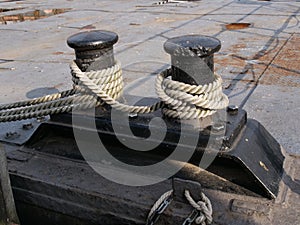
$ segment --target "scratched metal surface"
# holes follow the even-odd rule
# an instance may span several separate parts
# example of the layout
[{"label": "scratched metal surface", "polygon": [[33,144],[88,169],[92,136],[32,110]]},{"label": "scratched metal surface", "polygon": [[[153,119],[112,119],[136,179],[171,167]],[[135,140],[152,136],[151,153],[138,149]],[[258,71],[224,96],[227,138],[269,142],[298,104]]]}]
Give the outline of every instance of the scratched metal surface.
[{"label": "scratched metal surface", "polygon": [[[64,90],[72,87],[68,64],[74,57],[73,51],[65,45],[67,37],[78,32],[96,29],[104,29],[117,32],[121,38],[115,48],[116,56],[122,63],[124,70],[124,78],[127,85],[126,92],[141,96],[155,96],[153,83],[156,73],[170,64],[169,56],[163,51],[162,44],[170,37],[189,34],[200,34],[213,36],[219,38],[222,43],[222,50],[215,55],[216,70],[224,79],[224,91],[229,96],[231,103],[243,107],[248,111],[249,117],[260,121],[290,153],[300,154],[300,124],[299,115],[300,101],[299,32],[300,1],[288,1],[228,0],[212,1],[208,0],[171,2],[163,5],[153,5],[157,1],[141,0],[134,1],[122,0],[94,0],[86,1],[72,0],[60,1],[56,0],[44,2],[36,0],[16,1],[6,1],[0,0],[0,7],[0,84],[0,102],[4,103],[31,98],[60,90]],[[230,23],[250,23],[249,27],[242,29],[236,29],[230,30],[225,27]],[[43,15],[48,12],[48,16]],[[22,22],[17,20],[26,20]]]}]

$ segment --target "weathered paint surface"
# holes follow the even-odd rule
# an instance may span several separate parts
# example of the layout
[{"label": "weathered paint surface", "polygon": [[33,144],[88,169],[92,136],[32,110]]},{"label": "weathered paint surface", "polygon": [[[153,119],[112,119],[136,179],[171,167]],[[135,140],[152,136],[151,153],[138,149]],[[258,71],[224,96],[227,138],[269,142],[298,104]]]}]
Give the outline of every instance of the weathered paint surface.
[{"label": "weathered paint surface", "polygon": [[[116,56],[122,63],[124,70],[124,77],[129,93],[144,96],[154,95],[153,74],[168,66],[170,59],[161,46],[167,39],[176,36],[190,34],[199,34],[212,36],[221,40],[223,47],[215,57],[216,71],[224,78],[224,89],[231,102],[246,109],[250,118],[260,121],[290,153],[300,154],[299,127],[300,92],[299,85],[299,25],[300,3],[295,1],[276,1],[234,0],[212,1],[208,0],[157,5],[153,5],[156,1],[93,0],[89,1],[70,0],[66,1],[55,0],[46,2],[35,0],[26,1],[0,1],[0,8],[17,10],[1,10],[0,14],[9,18],[16,14],[25,14],[36,10],[66,8],[72,8],[61,14],[35,20],[0,25],[1,44],[0,49],[0,102],[10,102],[71,88],[71,80],[68,65],[74,57],[73,50],[67,47],[66,38],[77,32],[96,29],[111,30],[119,34],[120,40],[116,47]],[[214,200],[215,215],[218,221],[236,221],[240,214],[251,215],[245,219],[244,224],[257,224],[262,221],[258,218],[261,214],[267,217],[264,222],[272,224],[299,224],[299,172],[299,157],[292,157],[290,165],[286,165],[286,175],[282,182],[282,188],[275,203],[263,202],[238,196],[227,195],[213,190],[207,190],[208,196]],[[48,175],[56,183],[65,183],[59,187],[70,195],[76,195],[76,182],[80,184],[81,190],[90,188],[87,183],[82,182],[83,177],[72,177],[71,174],[83,169],[88,175],[96,194],[109,192],[99,185],[93,183],[95,174],[90,169],[79,163],[75,165],[66,160],[61,163],[61,167],[57,168],[57,162],[63,160],[59,158],[51,161],[44,155],[23,155],[19,152],[15,158],[11,156],[11,172],[17,175],[15,186],[22,187],[24,180],[19,180],[26,172],[41,167],[34,175],[38,184],[32,195],[24,195],[28,201],[34,201],[40,190],[39,181]],[[162,192],[170,188],[172,184],[166,183],[151,191],[151,200],[142,198],[143,190],[133,190],[123,198],[131,199],[135,195],[137,200],[147,202],[144,211],[138,213],[138,222],[142,223],[145,218],[145,212],[150,206],[149,201],[154,202]],[[75,215],[89,209],[66,201],[61,204]],[[225,25],[233,23],[248,23],[252,25],[241,29],[229,29]],[[50,204],[52,200],[60,200],[59,192],[52,191],[53,198],[39,196],[41,200],[49,200],[47,206],[56,207]],[[179,204],[173,208],[178,215],[191,209],[181,209]],[[96,201],[85,201],[86,205],[90,207]],[[113,185],[112,192],[117,192],[119,186]],[[105,204],[109,205],[112,199],[104,199]],[[43,171],[46,162],[49,170]],[[271,211],[267,210],[268,204],[273,207]],[[260,166],[265,169],[265,164],[261,161]],[[20,196],[25,193],[18,189]],[[246,206],[241,201],[250,202]],[[129,208],[124,210],[124,218]],[[224,215],[224,210],[232,212]],[[97,213],[92,215],[97,220]],[[95,200],[95,196],[91,195],[91,199]],[[63,180],[69,175],[69,180]],[[83,193],[82,200],[86,200]],[[267,208],[260,208],[261,204]]]},{"label": "weathered paint surface", "polygon": [[[293,117],[299,109],[299,98],[293,96],[299,95],[299,74],[298,51],[299,27],[298,23],[299,11],[299,2],[293,1],[231,1],[227,0],[214,2],[208,0],[198,1],[190,1],[160,5],[152,5],[157,1],[98,1],[94,0],[86,2],[75,0],[62,2],[57,0],[45,3],[35,0],[30,1],[0,1],[1,16],[6,16],[31,12],[35,10],[71,9],[60,14],[32,21],[4,24],[0,25],[1,48],[0,57],[0,82],[7,85],[1,85],[1,102],[10,102],[30,98],[30,93],[35,92],[41,95],[50,93],[54,90],[64,90],[71,87],[71,82],[68,65],[74,57],[72,50],[66,46],[66,38],[77,32],[96,29],[104,29],[111,30],[119,34],[120,39],[116,47],[117,58],[121,61],[124,69],[125,82],[133,87],[137,77],[149,81],[143,86],[141,96],[145,93],[154,96],[153,76],[146,76],[156,72],[170,63],[169,57],[163,50],[163,44],[167,38],[181,35],[192,34],[208,35],[219,38],[222,42],[222,50],[215,56],[216,71],[223,77],[225,91],[229,96],[232,104],[244,106],[249,111],[250,117],[259,119],[271,132],[289,152],[299,153],[299,129],[289,129],[300,126],[299,120],[286,121],[285,115],[288,111]],[[277,99],[278,107],[273,108],[271,100],[263,96],[260,102],[254,100],[261,95],[260,90],[266,94],[270,89],[274,90],[273,98]],[[227,29],[226,24],[250,23],[249,27],[240,27],[236,24],[235,29]],[[267,112],[267,116],[260,116],[256,114],[256,110]],[[273,120],[277,121],[285,126],[277,125]],[[284,107],[292,101],[291,107]],[[286,96],[282,101],[280,96]]]}]

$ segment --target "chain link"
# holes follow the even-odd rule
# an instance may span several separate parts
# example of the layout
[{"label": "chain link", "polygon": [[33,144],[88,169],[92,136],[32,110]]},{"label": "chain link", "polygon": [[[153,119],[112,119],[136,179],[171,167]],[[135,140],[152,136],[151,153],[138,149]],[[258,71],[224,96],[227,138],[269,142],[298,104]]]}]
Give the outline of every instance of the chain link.
[{"label": "chain link", "polygon": [[173,199],[171,195],[170,197],[169,197],[162,202],[162,203],[153,213],[148,219],[146,225],[154,225],[157,221],[161,215],[171,203]]},{"label": "chain link", "polygon": [[200,213],[195,208],[190,215],[186,219],[183,223],[182,225],[191,225],[198,217]]}]

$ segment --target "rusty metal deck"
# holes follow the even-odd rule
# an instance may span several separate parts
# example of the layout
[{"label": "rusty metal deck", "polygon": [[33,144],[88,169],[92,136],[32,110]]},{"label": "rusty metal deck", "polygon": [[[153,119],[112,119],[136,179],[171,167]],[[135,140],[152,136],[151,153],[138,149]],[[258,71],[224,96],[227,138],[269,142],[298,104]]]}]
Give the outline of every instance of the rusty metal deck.
[{"label": "rusty metal deck", "polygon": [[[121,61],[124,69],[125,81],[129,84],[137,78],[141,78],[143,82],[147,81],[152,82],[150,74],[166,66],[169,62],[168,56],[163,50],[163,44],[166,39],[175,36],[195,33],[217,37],[222,41],[222,49],[216,56],[216,71],[225,79],[224,86],[232,104],[240,105],[248,111],[249,117],[257,119],[269,130],[288,152],[298,154],[300,149],[299,130],[300,123],[298,119],[299,105],[299,88],[300,84],[299,75],[299,23],[300,3],[296,1],[196,1],[153,5],[154,1],[95,1],[83,2],[75,1],[53,1],[45,3],[37,1],[1,1],[0,8],[13,10],[0,13],[0,21],[4,21],[4,16],[11,16],[11,21],[0,23],[1,38],[0,69],[1,95],[0,99],[2,103],[34,97],[71,87],[68,64],[74,58],[72,50],[66,46],[66,38],[72,34],[82,31],[94,29],[105,29],[117,32],[121,38],[116,48],[117,58]],[[12,15],[24,14],[36,10],[48,12],[49,16],[34,20],[16,21]],[[251,23],[247,28],[236,27],[226,28],[226,23]],[[146,85],[149,96],[153,92],[153,85]],[[58,15],[53,15],[53,9],[62,9]]]},{"label": "rusty metal deck", "polygon": [[[300,104],[300,68],[299,64],[300,54],[299,42],[300,38],[300,1],[229,0],[211,1],[207,0],[174,2],[160,5],[152,5],[157,1],[141,0],[134,1],[122,0],[111,1],[105,0],[94,0],[86,1],[72,0],[60,1],[56,0],[44,2],[36,0],[14,1],[2,1],[0,3],[0,35],[1,39],[0,56],[0,103],[6,103],[31,98],[71,88],[72,83],[69,68],[69,62],[74,59],[73,50],[67,47],[66,40],[70,35],[83,31],[98,29],[110,30],[118,33],[120,40],[115,47],[116,57],[121,61],[126,85],[125,93],[142,97],[156,97],[153,83],[157,72],[169,66],[169,56],[163,51],[163,44],[168,38],[189,34],[199,34],[212,36],[221,40],[222,48],[215,56],[216,72],[222,76],[224,91],[229,96],[230,102],[246,110],[249,118],[255,119],[263,124],[288,153],[295,155],[290,162],[291,169],[282,182],[284,187],[275,202],[273,211],[264,213],[272,217],[277,224],[294,224],[300,224],[296,219],[300,212],[299,198],[300,186],[298,172],[299,168],[300,142],[299,120]],[[247,214],[236,197],[235,207],[236,213]],[[284,214],[279,213],[281,204],[286,204]],[[212,198],[216,193],[207,191]],[[17,167],[18,159],[12,165]],[[15,132],[15,127],[8,132]]]}]

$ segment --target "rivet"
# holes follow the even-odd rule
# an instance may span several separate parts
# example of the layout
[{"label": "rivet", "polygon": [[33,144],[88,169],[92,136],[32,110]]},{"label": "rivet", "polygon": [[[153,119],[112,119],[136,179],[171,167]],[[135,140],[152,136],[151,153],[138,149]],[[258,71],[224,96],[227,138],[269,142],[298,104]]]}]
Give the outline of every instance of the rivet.
[{"label": "rivet", "polygon": [[33,128],[33,124],[31,123],[27,123],[23,124],[22,128],[25,130],[29,130]]},{"label": "rivet", "polygon": [[14,131],[10,132],[7,132],[5,136],[5,139],[12,140],[16,139],[16,138],[20,137],[20,134],[18,132]]}]

